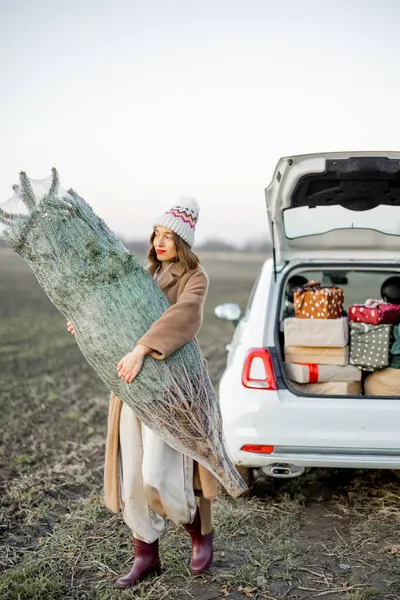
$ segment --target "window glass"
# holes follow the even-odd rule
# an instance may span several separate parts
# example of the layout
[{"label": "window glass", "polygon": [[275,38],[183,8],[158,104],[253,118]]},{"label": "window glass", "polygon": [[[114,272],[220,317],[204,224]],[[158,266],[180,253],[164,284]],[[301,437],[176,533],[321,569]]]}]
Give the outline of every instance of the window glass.
[{"label": "window glass", "polygon": [[[388,278],[394,275],[400,276],[398,272],[390,273],[391,272],[357,271],[311,271],[298,273],[309,279],[320,282],[323,285],[337,285],[344,290],[344,306],[346,311],[352,304],[362,304],[368,299],[381,299],[381,286]],[[344,278],[348,280],[344,284]],[[337,280],[339,276],[342,280]]]},{"label": "window glass", "polygon": [[260,274],[259,274],[256,279],[253,285],[247,304],[245,311],[245,316],[248,316],[249,313],[252,305],[255,294],[258,284],[260,278]]},{"label": "window glass", "polygon": [[306,207],[302,207],[287,209],[283,211],[283,224],[285,236],[290,239],[326,233],[333,230],[342,229],[372,229],[387,234],[400,235],[400,207],[381,205],[368,211],[355,211],[349,210],[341,206],[319,206],[314,208]]}]

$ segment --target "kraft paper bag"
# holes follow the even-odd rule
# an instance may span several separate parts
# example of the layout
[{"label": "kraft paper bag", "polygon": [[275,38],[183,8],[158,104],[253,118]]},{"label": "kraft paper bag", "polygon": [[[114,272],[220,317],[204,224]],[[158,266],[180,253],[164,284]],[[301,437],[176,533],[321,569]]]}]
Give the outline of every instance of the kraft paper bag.
[{"label": "kraft paper bag", "polygon": [[400,369],[386,368],[372,373],[366,377],[364,387],[366,395],[377,396],[400,396]]}]

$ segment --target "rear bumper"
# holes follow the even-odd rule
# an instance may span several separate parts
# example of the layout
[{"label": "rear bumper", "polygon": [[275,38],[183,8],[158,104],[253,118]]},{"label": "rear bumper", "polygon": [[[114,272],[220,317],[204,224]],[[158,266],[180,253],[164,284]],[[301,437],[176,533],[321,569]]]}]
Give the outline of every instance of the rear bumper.
[{"label": "rear bumper", "polygon": [[[251,467],[263,467],[276,463],[287,463],[300,467],[322,467],[345,468],[400,469],[400,399],[334,397],[319,397],[295,396],[288,390],[269,391],[245,389],[225,375],[220,382],[220,401],[226,443],[235,463]],[[241,451],[242,447],[248,444],[274,446],[273,454],[261,454]]]},{"label": "rear bumper", "polygon": [[382,454],[365,453],[361,454],[342,454],[338,452],[334,453],[320,452],[316,447],[315,452],[309,451],[303,454],[299,451],[294,453],[282,452],[278,446],[272,454],[266,455],[254,454],[238,450],[233,456],[235,464],[245,465],[251,467],[258,468],[279,463],[289,464],[298,467],[352,468],[361,469],[400,469],[400,455]]}]

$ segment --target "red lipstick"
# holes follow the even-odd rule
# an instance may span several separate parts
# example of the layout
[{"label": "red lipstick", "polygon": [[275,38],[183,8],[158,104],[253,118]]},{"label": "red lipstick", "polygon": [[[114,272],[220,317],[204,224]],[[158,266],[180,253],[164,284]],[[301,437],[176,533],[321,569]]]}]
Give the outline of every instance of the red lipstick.
[{"label": "red lipstick", "polygon": [[156,248],[156,253],[158,254],[162,254],[166,252],[165,250],[157,249]]}]

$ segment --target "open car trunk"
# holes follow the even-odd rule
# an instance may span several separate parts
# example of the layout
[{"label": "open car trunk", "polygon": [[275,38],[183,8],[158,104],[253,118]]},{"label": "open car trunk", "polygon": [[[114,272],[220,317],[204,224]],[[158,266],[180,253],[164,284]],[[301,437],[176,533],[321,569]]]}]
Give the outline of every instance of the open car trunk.
[{"label": "open car trunk", "polygon": [[326,259],[383,260],[397,259],[400,251],[400,152],[342,152],[304,155],[282,158],[278,163],[272,180],[266,191],[268,221],[273,248],[275,267],[276,271],[295,259],[322,260]]},{"label": "open car trunk", "polygon": [[[268,220],[273,247],[275,281],[282,282],[282,300],[279,316],[277,345],[282,368],[284,381],[293,392],[300,393],[361,395],[374,389],[374,395],[393,396],[394,390],[400,397],[400,369],[390,368],[389,348],[393,343],[394,326],[383,323],[366,332],[363,323],[349,326],[346,317],[350,306],[364,303],[370,299],[380,300],[382,296],[382,284],[391,276],[400,276],[400,152],[381,152],[349,152],[310,154],[283,158],[278,162],[272,181],[266,190]],[[292,323],[284,324],[295,310],[288,297],[288,279],[296,275],[304,278],[297,281],[298,286],[312,280],[324,286],[336,285],[343,288],[345,319],[319,325],[318,321],[337,319],[334,307],[328,317],[326,305],[316,289],[308,294],[301,310]],[[310,351],[312,335],[318,342],[319,351]],[[338,292],[331,292],[339,306],[341,316],[342,302]],[[342,385],[315,385],[331,383],[329,376]],[[382,360],[381,353],[386,349],[388,355],[387,360]],[[397,302],[400,306],[400,277]],[[299,321],[309,321],[302,329]],[[339,344],[332,350],[332,340]],[[358,345],[359,355],[353,361]],[[337,380],[338,376],[346,377],[344,381]],[[350,361],[350,369],[343,369]],[[341,334],[348,335],[345,342]],[[295,336],[293,332],[304,332]],[[385,367],[391,370],[383,373]]]},{"label": "open car trunk", "polygon": [[[277,354],[283,381],[289,390],[297,395],[325,396],[378,397],[389,397],[393,399],[400,399],[400,368],[393,368],[396,358],[389,352],[393,348],[394,334],[394,325],[387,325],[379,331],[380,336],[376,348],[367,343],[367,366],[352,365],[352,337],[349,318],[349,308],[357,304],[362,305],[369,299],[380,299],[388,294],[390,300],[400,304],[400,267],[389,263],[377,265],[365,263],[361,264],[338,262],[325,263],[313,261],[295,261],[281,273],[281,300],[277,314],[276,335]],[[295,327],[301,331],[303,324],[309,327],[304,321],[313,322],[313,329],[318,331],[319,323],[328,321],[332,323],[333,319],[301,319],[295,318],[294,289],[309,281],[317,281],[323,286],[336,286],[344,291],[344,299],[342,324],[348,331],[348,343],[340,349],[327,348],[326,352],[334,355],[326,359],[321,357],[324,353],[324,343],[321,338],[321,350],[307,349],[308,341],[304,339],[304,344],[295,339],[297,345],[305,347],[293,350],[294,346],[288,345],[285,334],[289,337],[288,321],[295,322]],[[379,363],[386,350],[388,355],[387,365],[374,366],[375,355]],[[337,319],[337,328],[340,332],[341,325]],[[318,364],[314,364],[315,360],[322,361]],[[292,332],[289,339],[294,339]],[[302,354],[296,354],[299,350]]]}]

